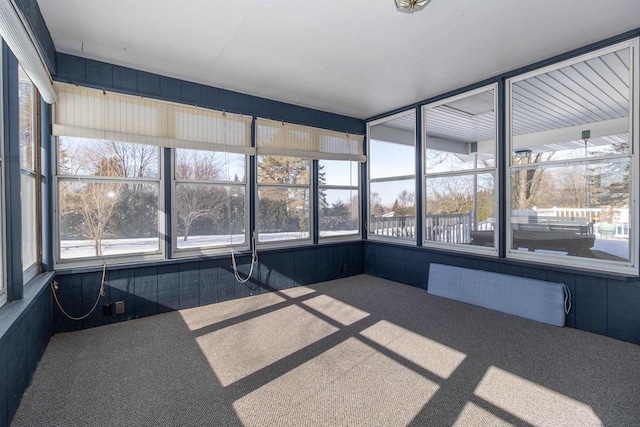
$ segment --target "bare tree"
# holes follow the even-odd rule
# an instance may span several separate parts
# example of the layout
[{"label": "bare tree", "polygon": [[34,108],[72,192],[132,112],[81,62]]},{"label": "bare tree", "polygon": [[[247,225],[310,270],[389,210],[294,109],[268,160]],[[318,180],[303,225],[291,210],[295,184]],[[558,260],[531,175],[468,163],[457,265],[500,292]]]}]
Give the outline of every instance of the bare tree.
[{"label": "bare tree", "polygon": [[[548,174],[541,168],[532,167],[518,170],[514,173],[512,181],[512,188],[513,208],[521,210],[528,209],[540,204],[547,193],[543,190],[547,189],[550,185]],[[513,164],[535,164],[550,161],[556,152],[549,152],[547,153],[540,152],[536,153],[530,153],[523,157],[513,156]]]},{"label": "bare tree", "polygon": [[[218,191],[210,185],[202,184],[181,184],[176,191],[176,204],[179,218],[183,221],[184,227],[183,241],[187,241],[193,222],[200,218],[211,216],[216,206],[224,205],[224,192]],[[184,152],[176,157],[175,173],[177,178],[204,181],[217,181],[221,179],[221,168],[213,154],[208,156],[193,152]]]},{"label": "bare tree", "polygon": [[[79,225],[82,234],[93,240],[96,256],[103,256],[102,241],[105,237],[113,211],[122,191],[122,184],[107,182],[97,182],[93,181],[86,183],[79,180],[75,183],[65,182],[61,190],[61,207],[63,212],[75,211],[80,214],[82,221]],[[96,175],[105,176],[117,176],[120,167],[116,158],[104,158],[97,164]]]},{"label": "bare tree", "polygon": [[[153,146],[129,143],[121,143],[110,141],[105,141],[109,152],[112,152],[122,166],[123,176],[137,178],[144,178],[150,176],[157,176],[158,172],[158,148]],[[134,193],[139,193],[145,184],[135,184],[131,186]]]}]

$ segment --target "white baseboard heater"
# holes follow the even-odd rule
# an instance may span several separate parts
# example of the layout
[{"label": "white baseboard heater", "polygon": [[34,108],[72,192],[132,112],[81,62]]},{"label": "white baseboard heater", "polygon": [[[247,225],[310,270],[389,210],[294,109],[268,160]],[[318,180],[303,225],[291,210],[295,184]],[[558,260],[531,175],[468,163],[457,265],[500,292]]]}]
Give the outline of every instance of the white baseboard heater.
[{"label": "white baseboard heater", "polygon": [[427,290],[429,294],[451,299],[494,310],[557,326],[565,326],[565,316],[570,310],[570,295],[568,287],[562,283],[551,282],[485,271],[432,263],[430,264]]}]

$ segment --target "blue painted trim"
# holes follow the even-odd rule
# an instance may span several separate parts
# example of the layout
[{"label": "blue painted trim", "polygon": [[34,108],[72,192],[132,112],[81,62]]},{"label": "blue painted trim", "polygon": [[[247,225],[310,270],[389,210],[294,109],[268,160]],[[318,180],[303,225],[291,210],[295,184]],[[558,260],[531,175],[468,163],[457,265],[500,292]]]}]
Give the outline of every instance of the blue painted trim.
[{"label": "blue painted trim", "polygon": [[424,217],[422,199],[424,179],[422,172],[422,161],[423,163],[422,148],[424,143],[423,139],[422,124],[422,107],[416,107],[415,110],[416,119],[415,140],[415,163],[416,179],[415,185],[417,197],[414,197],[415,203],[416,220],[415,224],[417,246],[423,246],[423,215]]},{"label": "blue painted trim", "polygon": [[41,100],[40,101],[40,135],[41,145],[40,149],[41,157],[41,214],[42,234],[41,238],[42,250],[42,272],[53,271],[54,262],[53,249],[53,245],[55,241],[53,237],[53,220],[54,212],[53,208],[54,178],[54,171],[51,160],[56,158],[55,147],[51,133],[52,117],[52,106]]},{"label": "blue painted trim", "polygon": [[[359,191],[360,197],[360,211],[361,233],[361,238],[366,241],[367,237],[368,217],[368,198],[367,163],[361,162],[363,163],[359,163],[360,173]],[[363,141],[363,154],[368,155],[367,150],[367,144],[368,136],[366,132]]]},{"label": "blue painted trim", "polygon": [[418,107],[447,98],[488,85],[535,70],[604,48],[614,44],[640,36],[640,27],[609,38],[552,57],[526,66],[517,68],[488,79],[448,92],[402,107],[365,119],[365,122],[372,121],[414,108]]},{"label": "blue painted trim", "polygon": [[23,296],[22,245],[21,234],[22,227],[20,185],[19,128],[18,61],[6,44],[2,42],[2,74],[4,138],[4,180],[5,202],[5,231],[6,251],[5,258],[7,285],[7,294],[9,301],[20,300]]},{"label": "blue painted trim", "polygon": [[363,120],[286,103],[180,80],[66,54],[57,52],[56,56],[57,66],[57,74],[53,77],[57,81],[75,84],[122,93],[200,106],[217,110],[248,115],[326,129],[355,134],[364,134],[366,126]]},{"label": "blue painted trim", "polygon": [[50,74],[54,75],[56,72],[56,56],[55,46],[45,21],[41,13],[37,0],[13,0],[23,17],[27,22],[32,34],[35,38],[34,42]]},{"label": "blue painted trim", "polygon": [[[256,229],[257,223],[257,208],[256,171],[257,165],[256,156],[254,155],[249,156],[249,167],[247,179],[248,179],[249,197],[249,205],[244,211],[249,214],[249,231],[248,235],[249,241],[249,246],[250,250],[254,250],[253,234]],[[254,117],[251,124],[251,146],[255,148],[256,146],[256,121]]]},{"label": "blue painted trim", "polygon": [[169,148],[163,148],[164,163],[163,168],[162,185],[164,189],[164,217],[165,221],[164,234],[161,238],[164,239],[165,257],[167,259],[172,259],[172,220],[173,216],[172,211],[172,199],[173,189],[172,183],[173,179],[172,170],[172,150]]},{"label": "blue painted trim", "polygon": [[310,208],[313,214],[310,220],[310,226],[312,229],[312,240],[313,244],[318,244],[319,238],[319,211],[320,207],[319,200],[319,160],[314,159],[311,163],[312,173],[312,186],[310,198]]},{"label": "blue painted trim", "polygon": [[499,218],[498,225],[498,258],[506,258],[507,246],[506,234],[507,228],[505,219],[507,218],[507,201],[506,197],[509,180],[507,156],[506,137],[506,84],[503,78],[498,83],[498,87],[496,96],[498,97],[498,109],[497,113],[498,123],[497,133],[498,145],[497,149],[498,179],[498,208],[497,217]]}]

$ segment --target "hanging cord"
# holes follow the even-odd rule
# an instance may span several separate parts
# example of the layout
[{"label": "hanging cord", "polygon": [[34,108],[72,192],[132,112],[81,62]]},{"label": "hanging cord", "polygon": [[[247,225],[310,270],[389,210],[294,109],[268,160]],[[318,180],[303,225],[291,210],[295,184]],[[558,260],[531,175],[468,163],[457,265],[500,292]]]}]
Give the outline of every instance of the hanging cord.
[{"label": "hanging cord", "polygon": [[64,315],[68,318],[75,321],[79,321],[84,319],[91,315],[96,308],[98,304],[101,297],[105,296],[104,287],[105,278],[106,270],[106,263],[104,263],[103,268],[101,284],[98,295],[94,304],[90,311],[84,315],[80,317],[74,317],[70,315],[64,310],[59,301],[56,293],[58,286],[57,282],[53,281],[50,283],[51,287],[54,298],[59,308]]},{"label": "hanging cord", "polygon": [[[247,278],[242,278],[238,270],[233,245],[233,233],[231,217],[231,196],[230,198],[231,187],[229,187],[229,191],[226,191],[228,218],[228,226],[233,270],[236,281],[241,284],[244,284],[249,281],[253,273],[254,266],[258,261],[256,233],[254,229],[251,240],[252,248],[251,263],[249,272]],[[226,118],[226,112],[223,111],[223,132],[225,144],[225,164],[227,172],[226,177],[229,181],[230,177],[230,168],[229,153],[226,145],[227,137]],[[247,178],[245,177],[245,183]]]},{"label": "hanging cord", "polygon": [[571,309],[571,293],[569,287],[565,284],[563,284],[564,291],[565,297],[565,314],[569,314],[569,313]]},{"label": "hanging cord", "polygon": [[252,251],[251,262],[250,270],[246,278],[242,278],[239,273],[237,268],[235,254],[232,246],[231,248],[232,262],[234,273],[235,278],[237,282],[243,284],[247,282],[252,276],[254,266],[258,261],[257,249],[256,244],[256,234],[254,230],[252,237],[252,243],[253,247]]}]

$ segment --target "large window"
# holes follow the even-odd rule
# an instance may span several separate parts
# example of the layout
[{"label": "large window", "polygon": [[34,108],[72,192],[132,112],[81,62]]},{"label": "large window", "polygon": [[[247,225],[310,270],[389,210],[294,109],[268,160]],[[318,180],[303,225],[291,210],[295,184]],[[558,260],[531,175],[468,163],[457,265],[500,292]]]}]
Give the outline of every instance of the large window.
[{"label": "large window", "polygon": [[[264,119],[256,119],[257,178],[257,221],[258,241],[265,244],[271,242],[310,242],[315,233],[322,239],[333,238],[357,238],[358,232],[358,164],[366,160],[363,151],[363,137],[311,127]],[[313,211],[318,209],[319,225],[318,230],[313,229]],[[314,186],[317,180],[318,200],[313,200]],[[317,176],[312,172],[318,162]]]},{"label": "large window", "polygon": [[38,176],[40,172],[38,150],[38,141],[37,106],[38,100],[36,88],[22,68],[19,66],[19,86],[18,90],[19,102],[19,141],[21,184],[22,238],[22,252],[23,280],[25,284],[38,273],[40,248],[39,227],[39,184]]},{"label": "large window", "polygon": [[[251,145],[251,117],[64,84],[56,83],[59,100],[56,104],[53,131],[57,141],[57,241],[56,262],[72,265],[130,262],[161,258],[169,242],[173,254],[184,256],[221,250],[233,246],[248,247],[247,184],[247,158],[256,152]],[[165,162],[171,162],[171,176],[164,177]],[[171,224],[167,224],[166,206],[171,208]],[[169,179],[171,191],[165,192],[164,178]],[[171,240],[164,232],[168,225],[171,230]]]},{"label": "large window", "polygon": [[310,203],[311,185],[311,175],[310,160],[303,158],[268,155],[270,156],[258,156],[257,162],[258,172],[258,207],[257,226],[259,242],[267,242],[310,239],[310,212],[312,207]]},{"label": "large window", "polygon": [[160,253],[159,230],[160,194],[160,157],[159,148],[154,146],[113,141],[60,136],[58,140],[58,211],[59,237],[58,256],[61,261],[97,257],[113,257],[134,254],[149,254]]},{"label": "large window", "polygon": [[415,183],[415,110],[369,123],[368,130],[369,190],[369,211],[367,227],[369,237],[377,237],[410,242],[415,242],[416,234]]},{"label": "large window", "polygon": [[174,205],[177,216],[174,222],[174,247],[179,251],[187,251],[212,249],[233,246],[248,246],[247,232],[248,228],[246,210],[248,193],[247,189],[246,168],[247,162],[246,155],[208,151],[183,149],[174,150]]},{"label": "large window", "polygon": [[352,161],[330,160],[319,160],[319,179],[318,203],[319,217],[319,240],[358,235],[360,231],[359,220],[359,209],[360,204],[359,197],[359,163]]},{"label": "large window", "polygon": [[424,246],[441,246],[464,250],[481,251],[488,248],[496,253],[496,206],[497,202],[496,179],[496,89],[495,84],[423,107],[425,136],[424,165],[425,178],[424,219]]},{"label": "large window", "polygon": [[510,117],[508,133],[510,145],[508,160],[510,166],[508,194],[508,256],[515,258],[628,273],[637,271],[636,259],[638,214],[636,205],[638,164],[637,151],[637,103],[637,41],[621,44],[563,63],[511,79],[508,83],[510,108]]}]

